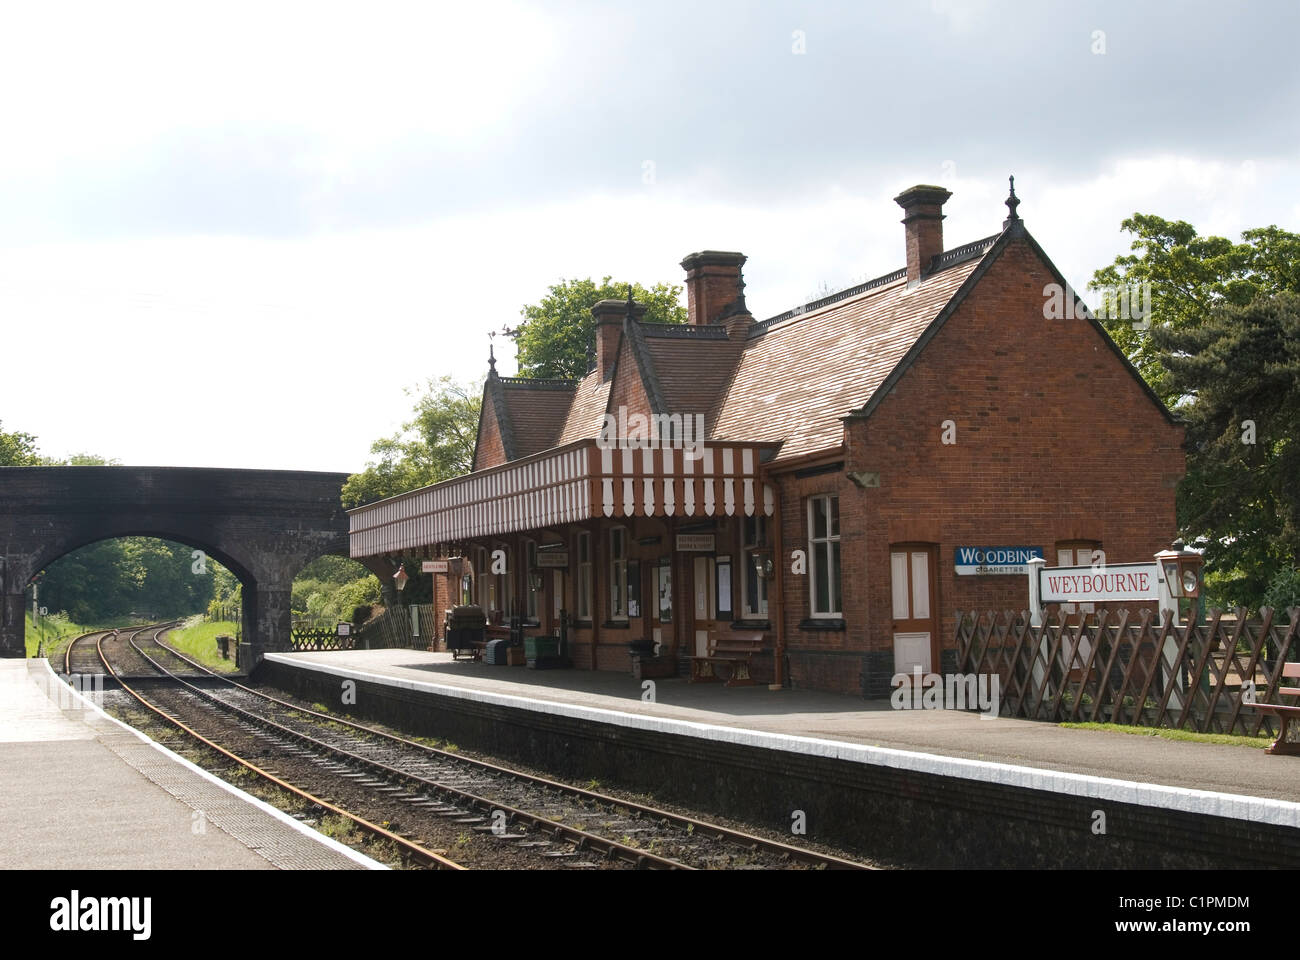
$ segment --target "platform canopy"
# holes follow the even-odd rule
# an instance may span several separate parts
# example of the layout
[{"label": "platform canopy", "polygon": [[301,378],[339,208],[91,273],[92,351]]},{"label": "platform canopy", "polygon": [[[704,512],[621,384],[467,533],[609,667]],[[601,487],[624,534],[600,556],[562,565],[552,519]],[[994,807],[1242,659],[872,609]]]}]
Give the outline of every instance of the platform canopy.
[{"label": "platform canopy", "polygon": [[693,450],[667,446],[602,446],[595,439],[582,441],[350,510],[350,555],[355,558],[406,552],[478,538],[546,528],[598,518],[734,516],[774,513],[774,489],[760,479],[760,464],[776,450],[776,445],[710,441]]}]

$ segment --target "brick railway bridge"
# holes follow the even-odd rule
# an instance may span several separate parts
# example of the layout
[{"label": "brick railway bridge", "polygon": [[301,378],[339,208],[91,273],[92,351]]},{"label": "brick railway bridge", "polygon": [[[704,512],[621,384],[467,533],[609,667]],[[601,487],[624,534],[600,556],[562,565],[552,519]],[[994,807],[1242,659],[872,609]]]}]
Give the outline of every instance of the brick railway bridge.
[{"label": "brick railway bridge", "polygon": [[154,536],[201,549],[233,572],[243,585],[242,634],[255,663],[265,650],[288,649],[291,631],[291,593],[293,578],[304,565],[324,554],[348,555],[348,521],[339,496],[347,474],[299,471],[117,466],[7,467],[0,471],[0,594],[4,599],[0,624],[0,657],[25,657],[24,587],[44,568],[75,549],[102,540],[126,536]]}]

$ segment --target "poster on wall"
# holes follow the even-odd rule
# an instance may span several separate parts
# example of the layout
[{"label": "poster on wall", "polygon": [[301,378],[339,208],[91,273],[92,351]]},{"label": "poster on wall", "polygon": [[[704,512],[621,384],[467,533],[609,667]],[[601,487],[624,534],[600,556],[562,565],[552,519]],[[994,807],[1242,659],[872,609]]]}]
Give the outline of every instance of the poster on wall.
[{"label": "poster on wall", "polygon": [[1043,559],[1043,548],[1034,546],[957,546],[954,551],[955,573],[962,576],[976,575],[980,576],[999,575],[1026,575],[1028,571],[1028,561],[1035,558]]},{"label": "poster on wall", "polygon": [[731,565],[729,557],[719,557],[716,566],[717,600],[716,608],[718,617],[730,616],[732,611],[731,597],[732,593],[731,586]]},{"label": "poster on wall", "polygon": [[640,609],[641,587],[641,576],[638,561],[629,561],[627,568],[627,609],[629,618],[639,618],[641,614]]},{"label": "poster on wall", "polygon": [[657,567],[657,585],[659,614],[658,618],[661,623],[669,623],[672,619],[672,567],[666,563]]}]

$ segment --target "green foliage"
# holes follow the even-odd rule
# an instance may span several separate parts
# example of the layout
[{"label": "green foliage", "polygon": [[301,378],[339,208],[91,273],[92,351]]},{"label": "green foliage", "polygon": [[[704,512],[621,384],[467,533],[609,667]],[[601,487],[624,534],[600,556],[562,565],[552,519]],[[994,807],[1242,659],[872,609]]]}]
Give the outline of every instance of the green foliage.
[{"label": "green foliage", "polygon": [[1187,474],[1179,489],[1178,524],[1184,538],[1206,545],[1206,606],[1259,608],[1270,584],[1282,571],[1295,567],[1300,546],[1300,450],[1296,435],[1300,408],[1300,236],[1272,226],[1244,231],[1240,244],[1217,236],[1201,237],[1190,224],[1137,213],[1121,224],[1133,236],[1132,253],[1095,272],[1090,287],[1101,290],[1151,285],[1150,329],[1136,328],[1129,319],[1102,319],[1104,326],[1156,392],[1187,422]]},{"label": "green foliage", "polygon": [[350,621],[355,607],[380,603],[381,596],[379,580],[372,574],[368,574],[340,584],[313,579],[298,579],[294,582],[292,602],[294,618],[329,625],[342,621]]},{"label": "green foliage", "polygon": [[367,464],[365,470],[350,477],[343,487],[342,497],[345,508],[359,506],[467,473],[472,467],[482,390],[482,382],[464,385],[444,375],[439,381],[429,380],[417,396],[413,419],[403,424],[401,432],[372,444],[371,451],[378,459]]},{"label": "green foliage", "polygon": [[[587,372],[587,352],[594,335],[594,320],[590,312],[591,306],[603,299],[627,299],[628,283],[614,283],[609,275],[598,284],[591,279],[563,281],[550,287],[547,295],[537,304],[524,306],[521,310],[522,322],[515,328],[507,327],[504,332],[516,342],[519,376],[536,378],[579,379]],[[682,287],[660,283],[648,289],[638,284],[632,284],[633,298],[647,307],[645,322],[684,323],[688,313],[678,302]]]},{"label": "green foliage", "polygon": [[209,621],[238,621],[241,615],[242,601],[242,585],[232,571],[219,564],[211,564],[213,575],[212,595],[206,611]]},{"label": "green foliage", "polygon": [[147,537],[127,537],[93,543],[68,554],[46,568],[39,583],[40,604],[53,611],[63,611],[76,622],[105,623],[139,613],[162,617],[182,616],[206,610],[212,595],[214,570],[221,567],[209,558],[207,574],[193,572],[192,547]]},{"label": "green foliage", "polygon": [[[1300,292],[1300,236],[1272,226],[1244,231],[1242,244],[1224,238],[1199,236],[1193,226],[1183,221],[1168,221],[1150,214],[1136,214],[1122,222],[1122,229],[1136,236],[1130,247],[1136,253],[1117,257],[1111,265],[1096,271],[1088,287],[1098,291],[1147,283],[1151,285],[1152,326],[1182,330],[1199,326],[1214,307],[1247,305],[1257,298],[1285,292]],[[1144,331],[1125,319],[1105,319],[1101,322],[1159,396],[1171,404],[1179,398],[1178,388],[1169,381],[1161,349]]]},{"label": "green foliage", "polygon": [[164,641],[194,659],[219,672],[232,672],[236,670],[236,659],[233,644],[229,651],[231,657],[227,660],[222,659],[216,641],[217,635],[238,636],[238,626],[235,622],[221,621],[198,622],[195,618],[178,629],[170,631],[164,636]]},{"label": "green foliage", "polygon": [[104,466],[119,465],[120,461],[114,458],[106,458],[98,454],[84,453],[77,453],[63,460],[59,460],[52,458],[42,458],[42,465],[55,466],[65,465],[70,466]]},{"label": "green foliage", "polygon": [[1168,388],[1183,399],[1177,410],[1186,419],[1187,474],[1179,489],[1179,526],[1187,535],[1206,539],[1207,567],[1215,571],[1214,590],[1219,595],[1255,610],[1278,573],[1300,565],[1300,381],[1300,294],[1263,295],[1243,306],[1231,305],[1211,310],[1196,326],[1152,328],[1151,345],[1158,353]]},{"label": "green foliage", "polygon": [[[42,462],[37,449],[37,438],[33,435],[21,432],[6,432],[0,429],[0,466],[29,466],[38,465]],[[0,422],[0,428],[4,423]]]},{"label": "green foliage", "polygon": [[1281,570],[1274,576],[1264,596],[1263,605],[1274,608],[1274,622],[1290,622],[1286,612],[1291,608],[1300,606],[1300,568],[1290,567]]}]

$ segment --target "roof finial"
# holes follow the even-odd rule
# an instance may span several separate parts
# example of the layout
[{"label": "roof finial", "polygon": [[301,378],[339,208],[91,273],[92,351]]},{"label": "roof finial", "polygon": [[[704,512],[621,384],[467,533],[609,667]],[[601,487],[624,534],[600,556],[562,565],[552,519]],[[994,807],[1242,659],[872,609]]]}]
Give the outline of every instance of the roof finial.
[{"label": "roof finial", "polygon": [[489,347],[489,367],[490,369],[489,376],[496,377],[494,349],[493,341],[495,337],[495,331],[491,331],[489,335],[490,342]]},{"label": "roof finial", "polygon": [[629,282],[626,306],[626,316],[629,321],[633,319],[633,309],[634,305],[633,290],[633,285]]},{"label": "roof finial", "polygon": [[1010,189],[1009,196],[1005,202],[1010,213],[1004,223],[1004,229],[1013,222],[1020,220],[1016,209],[1021,201],[1016,196],[1014,190],[1014,176],[1009,176]]}]

